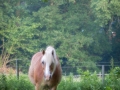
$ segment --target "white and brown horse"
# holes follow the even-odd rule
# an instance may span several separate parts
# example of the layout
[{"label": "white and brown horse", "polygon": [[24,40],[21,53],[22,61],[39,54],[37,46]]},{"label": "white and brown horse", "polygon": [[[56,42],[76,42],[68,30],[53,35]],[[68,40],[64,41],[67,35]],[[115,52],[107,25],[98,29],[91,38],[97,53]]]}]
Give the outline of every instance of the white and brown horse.
[{"label": "white and brown horse", "polygon": [[44,52],[44,50],[41,52],[37,52],[37,53],[33,55],[31,62],[31,63],[28,74],[29,74],[30,81],[35,85],[35,90],[57,90],[57,86],[59,83],[61,79],[62,73],[61,66],[59,61],[56,55],[56,51],[55,50],[52,46],[48,46]]}]

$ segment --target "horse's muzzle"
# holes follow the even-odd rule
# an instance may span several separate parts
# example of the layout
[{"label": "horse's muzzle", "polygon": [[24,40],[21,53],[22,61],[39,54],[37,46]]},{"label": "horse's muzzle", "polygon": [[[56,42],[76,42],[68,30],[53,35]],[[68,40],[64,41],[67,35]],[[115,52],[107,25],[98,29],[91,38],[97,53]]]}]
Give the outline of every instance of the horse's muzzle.
[{"label": "horse's muzzle", "polygon": [[52,75],[48,75],[46,76],[44,75],[45,80],[48,81],[52,78]]}]

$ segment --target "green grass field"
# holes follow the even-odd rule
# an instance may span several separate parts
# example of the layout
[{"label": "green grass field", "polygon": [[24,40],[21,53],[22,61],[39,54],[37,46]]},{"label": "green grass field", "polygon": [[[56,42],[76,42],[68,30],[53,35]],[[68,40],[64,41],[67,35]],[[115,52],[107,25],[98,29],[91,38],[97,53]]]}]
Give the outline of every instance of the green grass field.
[{"label": "green grass field", "polygon": [[[99,78],[96,73],[90,74],[90,72],[88,71],[84,72],[81,76],[80,78],[74,78],[72,74],[68,76],[63,76],[61,81],[59,85],[58,84],[58,89],[56,90],[120,90],[120,68],[116,68],[110,72],[105,78],[104,82],[101,81],[103,80]],[[20,74],[19,81],[16,77],[16,75],[8,75],[0,74],[0,90],[34,90],[34,87],[29,80],[28,75],[24,74]]]}]

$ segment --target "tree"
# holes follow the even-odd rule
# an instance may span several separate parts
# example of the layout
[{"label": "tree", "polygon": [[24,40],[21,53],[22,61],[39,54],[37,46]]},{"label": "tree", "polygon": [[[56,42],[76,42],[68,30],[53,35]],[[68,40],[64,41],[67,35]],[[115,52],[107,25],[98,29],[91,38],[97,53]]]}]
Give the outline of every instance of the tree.
[{"label": "tree", "polygon": [[[57,0],[48,0],[47,2],[43,2],[38,0],[31,1],[31,0],[22,1],[20,0],[16,0],[10,1],[2,0],[0,4],[1,8],[0,9],[0,20],[2,21],[0,24],[0,56],[1,56],[0,60],[3,65],[3,61],[7,61],[4,58],[4,57],[9,61],[13,59],[18,58],[22,59],[21,64],[27,65],[29,61],[34,53],[38,51],[46,48],[46,46],[50,45],[54,46],[60,59],[64,59],[62,61],[66,60],[67,61],[66,65],[71,65],[72,67],[77,66],[85,66],[86,70],[88,68],[96,68],[96,62],[102,60],[102,55],[106,53],[110,53],[115,50],[115,48],[119,46],[118,41],[116,42],[119,38],[118,34],[115,38],[111,37],[111,33],[109,33],[113,30],[118,33],[119,30],[119,13],[116,7],[119,8],[118,1],[115,2],[112,0],[110,2],[103,0],[99,1],[99,0],[64,0],[63,1]],[[112,47],[113,50],[111,52],[111,47]],[[111,42],[112,42],[112,46],[111,46]]]},{"label": "tree", "polygon": [[[50,5],[39,9],[38,12],[34,12],[33,15],[34,19],[34,23],[38,23],[40,22],[41,24],[39,28],[37,28],[40,32],[39,37],[40,41],[39,43],[40,47],[44,47],[44,49],[47,45],[51,45],[55,46],[56,49],[60,58],[67,58],[68,62],[68,65],[76,66],[76,65],[80,66],[81,65],[85,65],[87,61],[88,62],[89,62],[87,66],[91,66],[95,67],[95,61],[100,60],[100,55],[98,53],[102,53],[103,52],[99,50],[97,53],[97,55],[95,51],[92,51],[92,55],[91,56],[90,46],[93,45],[93,44],[95,40],[93,39],[97,37],[97,32],[99,32],[95,30],[99,28],[93,23],[90,22],[94,21],[92,19],[92,15],[90,7],[90,2],[89,0],[87,1],[78,2],[77,4],[74,4],[74,2],[69,2],[69,6],[65,7],[64,8],[64,3],[59,4],[57,3],[59,6],[56,5],[56,3],[53,5],[52,6]],[[63,10],[66,8],[66,11]],[[98,40],[97,38],[96,42]],[[80,63],[82,62],[83,64]],[[94,37],[95,35],[96,37]],[[99,42],[98,43],[99,45]],[[93,48],[94,50],[94,47]],[[104,53],[104,50],[103,51]]]},{"label": "tree", "polygon": [[101,1],[97,0],[92,0],[91,2],[91,6],[93,9],[93,13],[95,14],[96,18],[95,22],[99,24],[102,27],[106,34],[104,34],[108,37],[110,44],[111,42],[112,51],[110,53],[110,58],[111,56],[113,57],[115,61],[119,61],[120,60],[119,55],[118,56],[120,50],[119,47],[120,43],[119,38],[120,40],[120,33],[119,35],[120,29],[119,31],[120,25],[119,21],[120,15],[120,1],[118,0],[99,0]]},{"label": "tree", "polygon": [[[12,2],[0,1],[2,2],[1,4],[0,13],[1,11],[0,18],[1,16],[0,21],[1,19],[0,28],[0,43],[1,41],[0,47],[1,45],[0,50],[1,50],[0,53],[0,61],[1,65],[6,66],[6,64],[16,58],[21,58],[21,60],[24,56],[24,59],[26,56],[28,60],[28,58],[30,53],[32,53],[36,50],[31,48],[35,47],[37,44],[36,45],[37,40],[33,38],[38,35],[37,33],[39,32],[35,32],[34,27],[35,29],[38,25],[39,24],[35,24],[31,25],[30,22],[33,20],[29,17],[24,17],[25,14],[26,16],[26,11],[28,10],[24,10],[21,8],[23,8],[20,4],[19,0],[17,1],[12,1],[14,2],[10,1]],[[17,9],[18,7],[18,11]],[[22,55],[23,57],[21,57]]]}]

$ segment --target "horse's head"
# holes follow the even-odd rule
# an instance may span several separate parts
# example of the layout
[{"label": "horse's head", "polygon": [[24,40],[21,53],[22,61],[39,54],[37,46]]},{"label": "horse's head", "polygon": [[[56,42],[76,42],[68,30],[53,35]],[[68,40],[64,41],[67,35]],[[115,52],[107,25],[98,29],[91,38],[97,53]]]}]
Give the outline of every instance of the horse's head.
[{"label": "horse's head", "polygon": [[50,80],[52,77],[56,68],[57,61],[56,58],[56,53],[54,49],[55,48],[50,47],[46,49],[46,51],[43,50],[42,54],[43,52],[43,58],[42,56],[41,62],[43,67],[44,73],[44,79],[46,80]]}]

